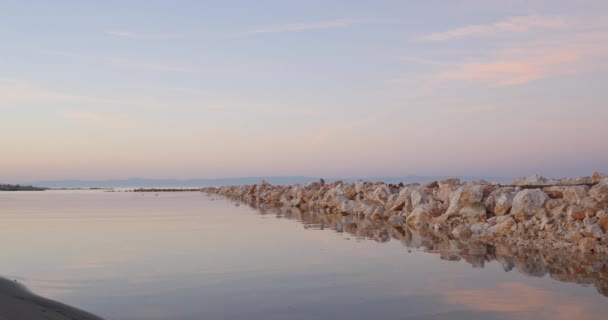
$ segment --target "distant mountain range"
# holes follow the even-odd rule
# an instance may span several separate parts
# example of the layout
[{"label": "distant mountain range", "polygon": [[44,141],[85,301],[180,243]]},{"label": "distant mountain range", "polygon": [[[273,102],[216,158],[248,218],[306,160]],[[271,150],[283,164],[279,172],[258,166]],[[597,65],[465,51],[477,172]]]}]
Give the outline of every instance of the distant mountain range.
[{"label": "distant mountain range", "polygon": [[[314,181],[318,181],[318,178],[299,176],[291,176],[287,177],[255,177],[212,179],[155,179],[133,178],[121,180],[58,180],[36,181],[28,181],[27,184],[41,187],[52,188],[143,188],[147,187],[174,188],[182,187],[187,188],[211,186],[257,184],[264,180],[269,183],[274,185],[295,184],[305,184]],[[345,182],[352,182],[357,180],[372,181],[382,181],[388,183],[412,183],[416,182],[423,183],[436,180],[442,180],[454,177],[452,176],[411,176],[401,177],[373,177],[351,178],[323,178],[327,182],[341,180]],[[513,181],[513,178],[497,177],[462,177],[458,177],[463,181],[476,181],[481,179],[503,183],[509,183]]]}]

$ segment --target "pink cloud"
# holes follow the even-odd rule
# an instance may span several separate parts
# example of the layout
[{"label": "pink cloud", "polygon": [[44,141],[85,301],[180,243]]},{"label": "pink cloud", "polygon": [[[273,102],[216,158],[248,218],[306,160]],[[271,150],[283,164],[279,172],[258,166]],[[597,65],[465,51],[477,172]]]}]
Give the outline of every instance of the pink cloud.
[{"label": "pink cloud", "polygon": [[452,70],[440,72],[436,76],[440,79],[467,80],[482,80],[498,86],[508,86],[521,84],[535,80],[559,75],[572,73],[578,70],[576,63],[578,62],[580,55],[576,53],[564,51],[566,52],[557,52],[545,57],[521,59],[506,58],[487,62],[469,62],[457,64]]},{"label": "pink cloud", "polygon": [[524,32],[539,29],[555,29],[566,28],[572,25],[575,21],[559,17],[552,17],[536,15],[525,16],[513,17],[504,20],[489,24],[472,25],[437,33],[433,33],[422,37],[422,39],[432,41],[440,41],[458,39],[469,37],[489,36],[493,36],[506,33],[511,33]]}]

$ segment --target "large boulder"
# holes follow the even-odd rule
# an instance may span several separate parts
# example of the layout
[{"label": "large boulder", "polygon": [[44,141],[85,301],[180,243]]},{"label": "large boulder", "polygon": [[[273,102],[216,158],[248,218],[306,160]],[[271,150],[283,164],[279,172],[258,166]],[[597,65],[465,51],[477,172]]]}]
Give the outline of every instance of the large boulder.
[{"label": "large boulder", "polygon": [[545,204],[549,198],[546,193],[539,189],[525,189],[517,193],[514,198],[512,208],[510,213],[518,220],[526,220],[536,213],[538,210],[543,209]]},{"label": "large boulder", "polygon": [[444,203],[448,203],[453,192],[457,190],[460,185],[460,180],[455,178],[453,179],[449,179],[442,181],[438,182],[438,189],[433,190],[433,198]]},{"label": "large boulder", "polygon": [[362,215],[366,217],[370,217],[374,215],[376,215],[383,216],[385,209],[374,202],[369,200],[363,200],[356,203],[356,213]]},{"label": "large boulder", "polygon": [[512,231],[512,230],[516,224],[515,220],[509,217],[508,218],[504,220],[489,228],[487,232],[498,235],[503,235],[508,233]]},{"label": "large boulder", "polygon": [[428,202],[428,197],[422,190],[418,189],[414,190],[411,194],[411,202],[412,208],[416,208],[420,205]]},{"label": "large boulder", "polygon": [[440,210],[441,209],[437,207],[430,204],[423,204],[414,209],[411,214],[409,214],[406,220],[407,225],[413,228],[418,228],[427,226],[430,220],[431,219],[436,217],[441,214]]},{"label": "large boulder", "polygon": [[555,185],[556,181],[548,179],[539,175],[534,175],[523,178],[520,178],[515,181],[513,185],[520,186],[544,186]]},{"label": "large boulder", "polygon": [[550,198],[555,199],[563,198],[564,194],[564,192],[567,187],[563,186],[549,186],[551,187],[546,187],[542,189]]},{"label": "large boulder", "polygon": [[398,215],[393,215],[395,216],[391,216],[388,220],[388,223],[394,226],[402,226],[405,221],[405,217]]},{"label": "large boulder", "polygon": [[498,216],[500,216],[505,215],[509,213],[512,207],[515,194],[510,192],[506,192],[499,195],[496,199],[495,205],[493,213]]},{"label": "large boulder", "polygon": [[402,210],[407,212],[411,212],[412,210],[411,197],[412,189],[408,187],[405,187],[400,190],[398,194],[394,194],[390,196],[387,202],[387,206],[389,209],[389,211],[400,211]]},{"label": "large boulder", "polygon": [[486,198],[485,196],[485,202],[486,208],[488,212],[494,212],[495,210],[497,200],[502,194],[507,193],[513,193],[515,189],[512,187],[504,187],[493,190]]},{"label": "large boulder", "polygon": [[565,201],[572,205],[577,203],[587,196],[587,190],[582,186],[573,186],[569,187],[565,187],[563,193],[563,197]]},{"label": "large boulder", "polygon": [[608,204],[608,178],[602,178],[599,183],[592,187],[589,191],[589,195],[594,198],[600,203],[605,205]]},{"label": "large boulder", "polygon": [[463,207],[473,204],[482,202],[483,198],[483,193],[484,189],[482,185],[479,185],[471,183],[465,183],[452,194],[450,198],[450,202],[446,214],[451,215],[458,213]]},{"label": "large boulder", "polygon": [[464,224],[461,224],[452,229],[451,233],[455,238],[460,239],[465,239],[470,238],[472,234],[471,229],[468,225]]},{"label": "large boulder", "polygon": [[388,200],[392,193],[389,186],[385,184],[380,184],[375,187],[375,189],[370,196],[370,199],[378,204],[378,205],[385,206]]},{"label": "large boulder", "polygon": [[341,205],[340,209],[341,213],[350,214],[355,214],[356,212],[356,208],[357,204],[355,201],[348,199],[341,203]]},{"label": "large boulder", "polygon": [[486,211],[485,205],[481,203],[475,203],[462,208],[458,213],[458,215],[466,219],[472,224],[486,221],[487,216]]}]

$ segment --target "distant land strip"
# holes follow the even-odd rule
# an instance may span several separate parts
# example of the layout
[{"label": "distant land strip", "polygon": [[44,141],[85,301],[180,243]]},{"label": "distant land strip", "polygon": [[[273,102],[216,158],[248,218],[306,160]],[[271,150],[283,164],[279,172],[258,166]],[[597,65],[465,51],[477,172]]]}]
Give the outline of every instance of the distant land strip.
[{"label": "distant land strip", "polygon": [[9,184],[0,184],[0,191],[43,191],[48,189],[46,188],[36,187],[29,185],[26,186]]}]

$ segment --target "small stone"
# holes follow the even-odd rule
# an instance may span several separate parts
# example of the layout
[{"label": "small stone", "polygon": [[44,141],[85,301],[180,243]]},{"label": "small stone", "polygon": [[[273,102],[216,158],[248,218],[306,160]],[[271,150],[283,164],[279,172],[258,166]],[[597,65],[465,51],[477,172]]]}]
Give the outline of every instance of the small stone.
[{"label": "small stone", "polygon": [[592,177],[592,182],[594,183],[598,183],[602,180],[601,179],[605,177],[605,175],[603,175],[598,172],[594,172],[593,176]]},{"label": "small stone", "polygon": [[583,238],[578,241],[579,249],[579,250],[583,252],[590,252],[596,249],[597,241],[596,239],[592,238]]},{"label": "small stone", "polygon": [[577,206],[573,206],[569,207],[567,212],[568,216],[571,220],[583,220],[587,215],[587,210],[581,207]]},{"label": "small stone", "polygon": [[550,198],[555,199],[559,199],[564,197],[564,190],[567,188],[563,186],[549,186],[551,187],[546,187],[542,189]]},{"label": "small stone", "polygon": [[572,231],[567,234],[566,233],[565,239],[573,243],[577,243],[584,237],[579,233],[581,232],[573,231]]},{"label": "small stone", "polygon": [[604,234],[603,230],[596,224],[591,225],[586,228],[587,233],[588,231],[589,237],[598,238],[598,239],[602,237]]},{"label": "small stone", "polygon": [[391,225],[398,226],[403,225],[404,221],[405,223],[405,219],[403,216],[395,215],[396,216],[391,216],[388,220],[388,221]]},{"label": "small stone", "polygon": [[545,208],[550,216],[556,218],[560,217],[563,213],[565,213],[567,209],[567,205],[564,199],[550,199],[545,203]]},{"label": "small stone", "polygon": [[604,215],[602,217],[598,219],[597,224],[602,230],[604,233],[608,233],[608,216]]},{"label": "small stone", "polygon": [[482,234],[486,232],[489,226],[489,224],[488,223],[480,222],[479,223],[472,224],[470,229],[471,233],[476,235],[478,234]]}]

